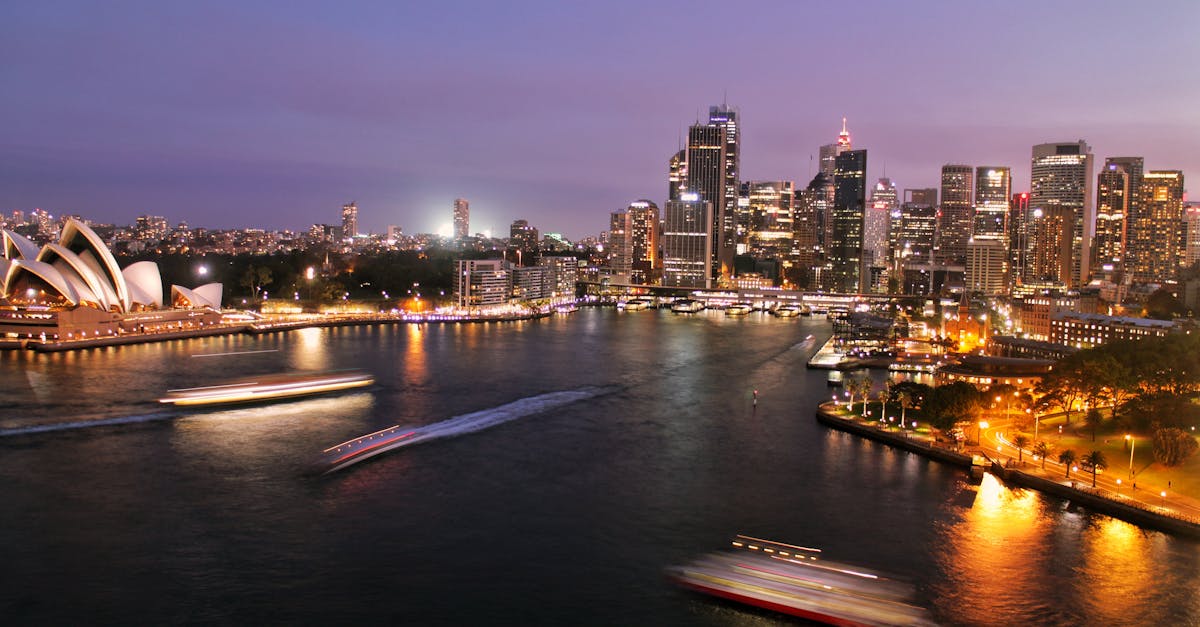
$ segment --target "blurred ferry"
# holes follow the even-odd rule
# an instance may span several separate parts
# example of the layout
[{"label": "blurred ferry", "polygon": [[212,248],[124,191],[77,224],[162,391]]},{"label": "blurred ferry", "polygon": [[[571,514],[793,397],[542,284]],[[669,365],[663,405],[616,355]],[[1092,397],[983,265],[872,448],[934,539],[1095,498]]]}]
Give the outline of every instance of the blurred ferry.
[{"label": "blurred ferry", "polygon": [[335,392],[372,385],[374,381],[373,375],[357,370],[326,371],[265,375],[234,380],[220,385],[170,390],[159,402],[179,406],[201,406],[271,401],[296,398]]},{"label": "blurred ferry", "polygon": [[668,576],[687,589],[724,599],[831,625],[933,625],[924,609],[911,603],[916,590],[911,585],[861,567],[823,560],[820,549],[792,545],[741,535],[732,540],[730,550],[712,553],[684,566],[668,569]]},{"label": "blurred ferry", "polygon": [[704,303],[698,300],[692,299],[681,299],[674,301],[671,305],[671,311],[678,313],[696,313],[705,309]]},{"label": "blurred ferry", "polygon": [[728,316],[736,316],[750,314],[753,310],[753,305],[748,302],[736,302],[727,306],[725,313]]}]

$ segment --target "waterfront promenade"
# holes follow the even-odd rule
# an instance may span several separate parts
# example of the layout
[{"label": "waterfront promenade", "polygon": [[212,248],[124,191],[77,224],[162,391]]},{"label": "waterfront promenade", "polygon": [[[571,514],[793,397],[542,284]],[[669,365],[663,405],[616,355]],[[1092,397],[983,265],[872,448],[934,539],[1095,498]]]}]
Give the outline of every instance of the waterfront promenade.
[{"label": "waterfront promenade", "polygon": [[421,313],[393,312],[341,314],[288,314],[265,316],[255,320],[247,320],[204,326],[183,326],[99,336],[64,339],[0,339],[0,350],[31,350],[39,352],[61,352],[111,346],[159,342],[221,335],[274,333],[313,327],[331,327],[388,324],[461,324],[496,322],[510,322],[537,319],[553,315],[553,311],[531,311],[526,313],[506,313],[493,315],[478,313]]},{"label": "waterfront promenade", "polygon": [[1036,490],[1075,502],[1091,509],[1138,525],[1200,539],[1200,500],[1170,491],[1168,486],[1137,484],[1121,478],[1119,472],[1097,473],[1096,486],[1092,486],[1093,475],[1074,466],[1069,473],[1065,465],[1049,459],[1038,459],[1028,450],[1019,451],[1005,436],[1006,424],[992,425],[980,432],[978,444],[959,447],[939,439],[928,426],[906,429],[881,426],[878,421],[870,421],[850,411],[846,403],[824,402],[817,409],[817,419],[828,426],[967,469],[984,468],[1010,484]]}]

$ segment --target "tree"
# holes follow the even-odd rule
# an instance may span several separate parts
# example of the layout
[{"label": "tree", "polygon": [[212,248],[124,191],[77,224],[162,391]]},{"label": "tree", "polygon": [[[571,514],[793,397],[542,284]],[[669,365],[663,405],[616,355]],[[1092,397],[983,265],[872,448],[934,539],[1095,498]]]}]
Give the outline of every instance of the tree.
[{"label": "tree", "polygon": [[1095,442],[1097,429],[1102,422],[1102,415],[1099,409],[1092,407],[1090,407],[1085,415],[1085,424],[1091,428],[1091,438],[1093,442]]},{"label": "tree", "polygon": [[1041,469],[1044,470],[1046,459],[1049,455],[1051,451],[1050,445],[1044,441],[1039,441],[1032,447],[1032,453],[1036,456],[1041,459]]},{"label": "tree", "polygon": [[1197,452],[1200,447],[1195,438],[1188,433],[1180,429],[1171,427],[1172,428],[1156,428],[1153,433],[1153,453],[1155,460],[1167,466],[1171,467],[1180,465]]},{"label": "tree", "polygon": [[1029,444],[1029,438],[1022,434],[1018,434],[1013,439],[1013,444],[1018,448],[1018,461],[1019,463],[1023,461],[1023,449]]},{"label": "tree", "polygon": [[1172,320],[1175,316],[1184,314],[1187,310],[1182,304],[1170,291],[1165,288],[1160,288],[1148,297],[1143,313],[1145,317],[1162,320]]},{"label": "tree", "polygon": [[911,392],[907,390],[902,390],[896,393],[897,401],[900,405],[902,409],[902,422],[906,422],[906,411],[913,406],[913,396]]},{"label": "tree", "polygon": [[1083,456],[1081,462],[1086,466],[1090,466],[1092,477],[1092,488],[1096,487],[1096,477],[1098,470],[1107,468],[1108,464],[1105,455],[1100,451],[1096,450]]},{"label": "tree", "polygon": [[923,405],[922,412],[926,420],[939,429],[945,429],[958,422],[974,422],[983,404],[983,394],[969,383],[958,381],[953,383],[932,388]]},{"label": "tree", "polygon": [[273,282],[273,275],[269,266],[256,266],[250,265],[240,279],[240,285],[248,289],[252,299],[257,300],[261,291]]},{"label": "tree", "polygon": [[1066,466],[1066,477],[1069,478],[1072,464],[1077,460],[1076,454],[1072,449],[1067,449],[1059,453],[1058,457],[1058,461]]}]

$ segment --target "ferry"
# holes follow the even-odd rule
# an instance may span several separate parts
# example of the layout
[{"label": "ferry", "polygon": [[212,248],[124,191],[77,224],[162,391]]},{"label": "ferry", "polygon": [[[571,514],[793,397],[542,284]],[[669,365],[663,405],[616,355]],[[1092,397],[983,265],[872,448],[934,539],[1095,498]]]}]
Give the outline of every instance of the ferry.
[{"label": "ferry", "polygon": [[909,584],[859,566],[825,560],[819,549],[782,543],[739,534],[732,542],[729,550],[709,554],[684,566],[668,569],[668,576],[684,588],[700,593],[829,625],[895,625],[924,626],[933,625],[925,609],[914,604],[915,588]]},{"label": "ferry", "polygon": [[692,299],[681,299],[672,303],[671,310],[676,313],[696,313],[705,309],[705,305],[701,301]]},{"label": "ferry", "polygon": [[171,390],[158,402],[178,406],[205,406],[262,402],[298,398],[370,386],[374,383],[374,376],[356,369],[326,372],[308,372],[266,375],[238,379],[219,385]]},{"label": "ferry", "polygon": [[311,470],[320,474],[328,474],[412,442],[417,435],[416,429],[396,425],[391,427],[349,440],[325,449]]},{"label": "ferry", "polygon": [[778,317],[795,317],[800,315],[800,308],[794,305],[780,305],[772,310],[772,314]]},{"label": "ferry", "polygon": [[579,309],[577,305],[573,303],[568,303],[560,305],[555,308],[555,312],[559,314],[568,314],[577,312]]},{"label": "ferry", "polygon": [[727,306],[725,310],[725,315],[730,316],[737,316],[749,314],[753,311],[753,304],[746,302],[736,302]]},{"label": "ferry", "polygon": [[635,298],[624,302],[625,303],[618,303],[618,308],[622,308],[626,311],[640,311],[648,309],[651,305],[651,301],[647,299]]}]

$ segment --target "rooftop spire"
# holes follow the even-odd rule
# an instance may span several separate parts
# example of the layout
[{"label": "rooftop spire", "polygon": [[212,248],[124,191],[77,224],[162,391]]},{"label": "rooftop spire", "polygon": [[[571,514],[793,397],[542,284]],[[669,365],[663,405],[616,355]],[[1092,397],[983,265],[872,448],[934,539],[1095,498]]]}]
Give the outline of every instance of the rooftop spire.
[{"label": "rooftop spire", "polygon": [[847,129],[847,121],[846,117],[843,117],[843,127],[838,137],[837,144],[846,149],[850,149],[851,145],[851,139],[850,134]]}]

